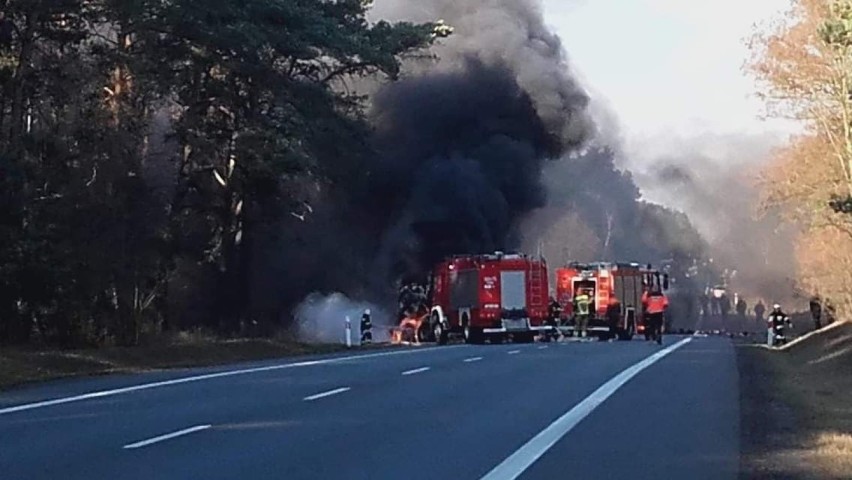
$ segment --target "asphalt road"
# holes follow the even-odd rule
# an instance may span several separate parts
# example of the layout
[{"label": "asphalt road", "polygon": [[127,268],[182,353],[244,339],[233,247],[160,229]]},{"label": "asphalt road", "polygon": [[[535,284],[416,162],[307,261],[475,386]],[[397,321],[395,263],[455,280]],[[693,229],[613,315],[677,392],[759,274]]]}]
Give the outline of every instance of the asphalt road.
[{"label": "asphalt road", "polygon": [[473,479],[735,479],[739,457],[739,425],[737,372],[732,344],[722,338],[668,337],[663,347],[641,342],[455,346],[255,364],[221,368],[57,382],[0,394],[0,479],[33,479]]}]

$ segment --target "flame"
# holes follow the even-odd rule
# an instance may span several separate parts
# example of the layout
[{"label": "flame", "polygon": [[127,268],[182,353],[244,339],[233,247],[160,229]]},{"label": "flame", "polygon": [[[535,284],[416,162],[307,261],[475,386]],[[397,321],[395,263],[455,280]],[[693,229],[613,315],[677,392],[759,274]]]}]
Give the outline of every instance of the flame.
[{"label": "flame", "polygon": [[418,333],[422,324],[427,317],[426,315],[418,318],[408,317],[405,318],[401,321],[399,326],[392,329],[391,332],[391,343],[396,345],[401,344],[408,345],[410,344],[419,345],[420,341]]}]

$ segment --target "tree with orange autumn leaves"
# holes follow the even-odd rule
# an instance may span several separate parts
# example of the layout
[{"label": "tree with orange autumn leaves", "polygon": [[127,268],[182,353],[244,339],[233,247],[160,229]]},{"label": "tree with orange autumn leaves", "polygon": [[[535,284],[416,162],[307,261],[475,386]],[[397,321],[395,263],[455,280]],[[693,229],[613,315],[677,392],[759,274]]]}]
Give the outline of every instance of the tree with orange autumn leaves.
[{"label": "tree with orange autumn leaves", "polygon": [[763,210],[780,209],[801,228],[796,250],[800,286],[805,292],[816,293],[830,299],[841,315],[852,313],[852,0],[794,0],[792,8],[766,30],[756,33],[749,44],[753,55],[746,67],[762,82],[762,94],[770,116],[795,120],[804,128],[786,146],[776,151],[775,157],[761,177],[763,190],[762,203]]}]

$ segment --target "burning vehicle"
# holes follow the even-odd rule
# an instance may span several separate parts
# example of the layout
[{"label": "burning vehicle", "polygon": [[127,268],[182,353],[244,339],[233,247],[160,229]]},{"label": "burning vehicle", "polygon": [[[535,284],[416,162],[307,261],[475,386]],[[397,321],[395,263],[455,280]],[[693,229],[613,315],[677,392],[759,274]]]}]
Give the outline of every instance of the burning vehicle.
[{"label": "burning vehicle", "polygon": [[443,345],[452,336],[461,336],[466,343],[482,343],[487,340],[494,344],[509,340],[523,343],[532,342],[539,333],[552,329],[545,324],[548,313],[548,274],[545,260],[527,255],[496,252],[488,255],[461,255],[448,258],[433,267],[427,287],[407,285],[400,291],[400,325],[391,332],[394,341],[401,342],[412,338],[414,342],[433,341]]}]

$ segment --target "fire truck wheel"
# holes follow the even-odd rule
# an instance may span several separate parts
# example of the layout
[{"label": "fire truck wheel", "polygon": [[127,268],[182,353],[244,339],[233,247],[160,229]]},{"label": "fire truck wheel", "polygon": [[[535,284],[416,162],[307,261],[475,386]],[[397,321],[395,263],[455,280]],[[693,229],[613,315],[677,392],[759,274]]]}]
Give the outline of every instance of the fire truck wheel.
[{"label": "fire truck wheel", "polygon": [[443,327],[440,321],[436,318],[433,324],[433,330],[432,330],[435,341],[440,345],[443,345],[447,343],[447,333]]},{"label": "fire truck wheel", "polygon": [[465,343],[473,344],[477,344],[482,343],[482,333],[476,329],[466,324],[464,327],[463,332]]}]

